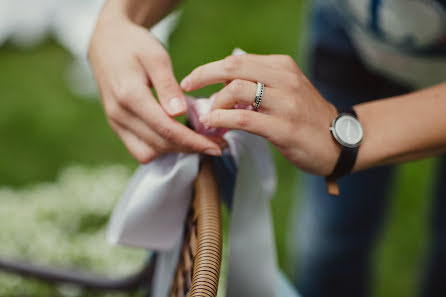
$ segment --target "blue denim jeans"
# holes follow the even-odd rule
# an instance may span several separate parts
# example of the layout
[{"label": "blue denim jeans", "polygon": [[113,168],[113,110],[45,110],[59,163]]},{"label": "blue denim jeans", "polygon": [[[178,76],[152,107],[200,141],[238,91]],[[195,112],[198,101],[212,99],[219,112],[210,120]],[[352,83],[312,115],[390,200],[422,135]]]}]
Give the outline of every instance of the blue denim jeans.
[{"label": "blue denim jeans", "polygon": [[[298,261],[295,284],[303,297],[357,297],[368,296],[371,276],[371,253],[388,208],[389,191],[394,171],[393,166],[384,166],[352,174],[339,180],[342,195],[334,197],[327,194],[324,178],[311,175],[304,175],[304,200],[300,207],[300,214],[295,231],[298,238]],[[446,241],[446,158],[443,157],[438,178],[432,226],[434,231],[430,264],[421,294],[423,297],[446,296]],[[362,102],[357,98],[368,98],[362,92],[338,89],[316,81],[312,81],[324,97],[338,106],[349,106]],[[388,86],[379,89],[369,99],[389,97],[401,91]]]}]

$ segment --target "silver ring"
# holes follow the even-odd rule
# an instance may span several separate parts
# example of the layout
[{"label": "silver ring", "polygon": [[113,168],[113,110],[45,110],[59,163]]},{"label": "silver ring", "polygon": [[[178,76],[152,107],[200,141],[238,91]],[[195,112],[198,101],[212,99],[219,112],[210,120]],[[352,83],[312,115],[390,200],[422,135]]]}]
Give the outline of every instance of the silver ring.
[{"label": "silver ring", "polygon": [[256,95],[254,101],[252,105],[256,111],[257,111],[261,103],[263,97],[264,85],[263,83],[257,82],[257,86]]}]

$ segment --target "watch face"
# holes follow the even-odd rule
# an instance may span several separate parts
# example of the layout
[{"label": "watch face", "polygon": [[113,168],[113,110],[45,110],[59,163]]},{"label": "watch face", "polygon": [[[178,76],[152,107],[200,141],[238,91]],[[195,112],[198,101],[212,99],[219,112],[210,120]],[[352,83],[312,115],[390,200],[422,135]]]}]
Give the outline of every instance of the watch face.
[{"label": "watch face", "polygon": [[355,147],[359,146],[360,142],[362,141],[363,135],[363,130],[361,125],[357,119],[353,116],[344,114],[339,117],[335,122],[333,128],[333,133],[336,139],[342,144],[348,147]]}]

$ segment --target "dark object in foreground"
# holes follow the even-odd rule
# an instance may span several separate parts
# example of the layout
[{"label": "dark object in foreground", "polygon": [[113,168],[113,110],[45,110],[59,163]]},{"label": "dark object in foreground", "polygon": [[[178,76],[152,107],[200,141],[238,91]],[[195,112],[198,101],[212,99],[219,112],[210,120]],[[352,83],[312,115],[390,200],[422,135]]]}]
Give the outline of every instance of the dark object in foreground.
[{"label": "dark object in foreground", "polygon": [[138,272],[136,274],[121,278],[114,279],[81,272],[59,269],[51,267],[44,267],[21,261],[15,261],[3,259],[0,258],[0,269],[10,273],[18,274],[25,277],[29,277],[48,282],[55,283],[60,283],[71,284],[90,289],[109,291],[130,291],[141,287],[145,284],[150,284],[152,279],[156,263],[156,254],[153,254],[150,258],[145,266]]},{"label": "dark object in foreground", "polygon": [[[222,234],[219,192],[213,168],[211,159],[205,158],[201,164],[200,171],[194,186],[194,195],[185,228],[182,248],[172,286],[171,297],[189,297],[198,296],[215,297],[217,293],[222,251]],[[131,291],[137,289],[143,289],[148,297],[150,296],[152,282],[157,260],[157,255],[153,254],[142,269],[133,275],[115,279],[80,272],[40,266],[21,261],[16,261],[0,258],[0,270],[52,283],[69,284],[94,290],[113,291]]]}]

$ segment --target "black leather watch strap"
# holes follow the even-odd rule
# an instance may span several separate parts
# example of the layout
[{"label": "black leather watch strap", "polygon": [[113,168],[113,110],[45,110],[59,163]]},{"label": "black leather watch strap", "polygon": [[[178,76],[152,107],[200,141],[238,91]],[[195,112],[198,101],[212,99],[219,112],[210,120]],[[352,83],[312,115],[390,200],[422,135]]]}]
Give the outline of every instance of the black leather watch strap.
[{"label": "black leather watch strap", "polygon": [[[355,164],[357,156],[358,151],[358,147],[354,148],[351,148],[341,145],[341,152],[337,162],[333,171],[330,175],[325,178],[329,181],[334,181],[343,176],[349,174],[352,170]],[[357,115],[353,108],[350,107],[346,108],[340,108],[338,111],[340,115],[344,114],[348,114],[353,116],[357,119]]]}]

